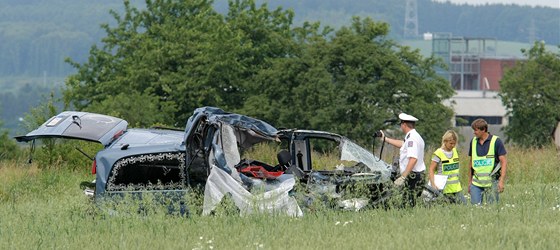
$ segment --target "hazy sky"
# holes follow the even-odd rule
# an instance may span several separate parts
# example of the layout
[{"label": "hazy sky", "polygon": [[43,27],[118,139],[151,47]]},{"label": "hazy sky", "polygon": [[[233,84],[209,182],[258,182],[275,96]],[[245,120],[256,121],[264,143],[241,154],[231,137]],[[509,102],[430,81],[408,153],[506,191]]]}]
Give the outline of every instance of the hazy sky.
[{"label": "hazy sky", "polygon": [[454,3],[466,3],[475,5],[488,3],[493,4],[491,3],[513,4],[523,5],[538,6],[544,6],[548,7],[559,8],[560,10],[560,0],[436,0],[434,1],[442,2],[446,2],[448,1]]}]

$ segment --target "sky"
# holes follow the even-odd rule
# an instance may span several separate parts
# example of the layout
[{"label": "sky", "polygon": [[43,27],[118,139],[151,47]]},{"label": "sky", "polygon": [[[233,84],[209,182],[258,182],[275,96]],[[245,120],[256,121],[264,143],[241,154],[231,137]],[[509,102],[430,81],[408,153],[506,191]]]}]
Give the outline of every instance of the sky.
[{"label": "sky", "polygon": [[449,1],[449,2],[461,4],[465,3],[475,5],[479,5],[487,3],[492,4],[516,4],[521,5],[538,6],[551,7],[555,8],[560,9],[560,0],[434,0],[440,2],[445,2]]}]

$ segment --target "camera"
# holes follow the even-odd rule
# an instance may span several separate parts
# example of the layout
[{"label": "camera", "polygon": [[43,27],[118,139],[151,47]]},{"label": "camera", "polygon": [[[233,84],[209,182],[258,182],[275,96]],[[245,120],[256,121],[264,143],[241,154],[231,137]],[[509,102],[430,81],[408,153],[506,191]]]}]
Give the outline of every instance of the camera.
[{"label": "camera", "polygon": [[382,134],[381,130],[379,130],[374,133],[374,137],[382,137],[383,134]]}]

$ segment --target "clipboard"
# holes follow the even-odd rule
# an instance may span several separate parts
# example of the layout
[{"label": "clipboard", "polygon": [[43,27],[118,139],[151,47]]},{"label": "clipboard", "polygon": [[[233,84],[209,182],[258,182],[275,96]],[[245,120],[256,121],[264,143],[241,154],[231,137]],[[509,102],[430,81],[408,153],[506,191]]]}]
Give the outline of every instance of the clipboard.
[{"label": "clipboard", "polygon": [[[446,175],[435,174],[434,177],[434,181],[436,185],[439,189],[440,191],[444,189],[448,178],[448,176]],[[431,182],[432,181],[428,180],[428,185],[432,187]]]}]

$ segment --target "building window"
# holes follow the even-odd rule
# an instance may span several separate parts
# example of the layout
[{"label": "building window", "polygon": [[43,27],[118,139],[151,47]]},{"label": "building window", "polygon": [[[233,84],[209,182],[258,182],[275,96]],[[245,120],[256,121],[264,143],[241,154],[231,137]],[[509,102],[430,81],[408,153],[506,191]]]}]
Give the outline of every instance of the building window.
[{"label": "building window", "polygon": [[479,90],[479,85],[478,74],[451,74],[451,86],[456,90]]},{"label": "building window", "polygon": [[490,125],[502,125],[502,120],[503,118],[499,116],[456,116],[455,119],[455,126],[470,126],[475,119],[482,118]]}]

